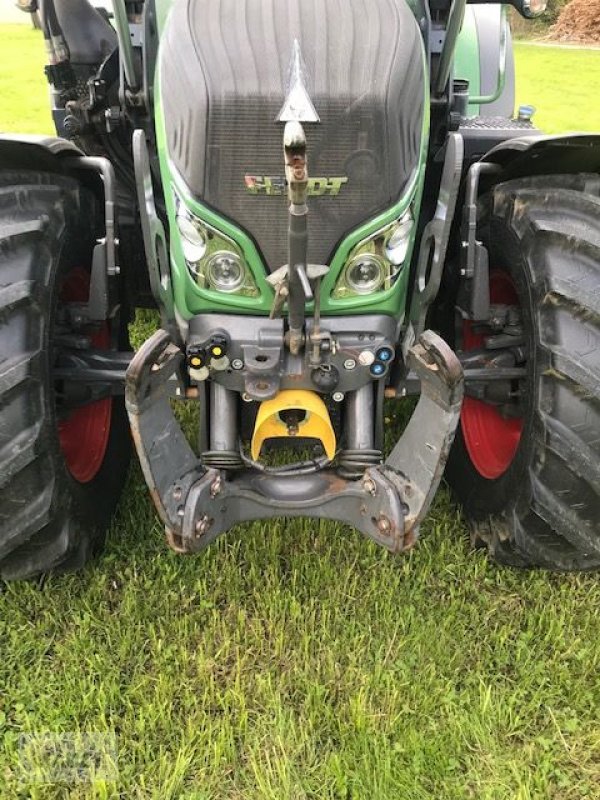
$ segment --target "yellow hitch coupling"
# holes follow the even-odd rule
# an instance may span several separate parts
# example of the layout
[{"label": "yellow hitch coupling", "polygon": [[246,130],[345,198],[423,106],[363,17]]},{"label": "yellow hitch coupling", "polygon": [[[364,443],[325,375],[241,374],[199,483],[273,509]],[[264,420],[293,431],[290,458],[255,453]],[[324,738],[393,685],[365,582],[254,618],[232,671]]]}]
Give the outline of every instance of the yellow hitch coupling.
[{"label": "yellow hitch coupling", "polygon": [[315,438],[321,442],[328,459],[333,460],[336,449],[336,438],[327,408],[322,399],[314,392],[306,390],[282,390],[272,399],[262,402],[258,411],[251,443],[251,455],[253,460],[258,460],[263,444],[267,439],[292,437]]}]

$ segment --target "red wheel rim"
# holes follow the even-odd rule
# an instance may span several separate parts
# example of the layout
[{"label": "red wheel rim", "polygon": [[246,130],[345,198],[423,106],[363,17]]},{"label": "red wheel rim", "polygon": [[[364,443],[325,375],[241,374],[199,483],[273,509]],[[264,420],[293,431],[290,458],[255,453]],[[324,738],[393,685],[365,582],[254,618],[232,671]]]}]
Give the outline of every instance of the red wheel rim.
[{"label": "red wheel rim", "polygon": [[[519,418],[504,418],[494,405],[471,397],[465,397],[461,415],[461,426],[466,449],[475,468],[484,478],[492,480],[498,478],[508,469],[516,454],[523,428],[523,420]],[[518,305],[518,295],[511,279],[506,272],[495,270],[490,273],[490,299],[492,303],[512,305]],[[484,334],[474,330],[471,322],[467,320],[463,322],[463,350],[468,351],[482,347],[484,342]]]},{"label": "red wheel rim", "polygon": [[[112,398],[104,398],[71,411],[67,418],[60,421],[58,427],[60,445],[69,471],[73,478],[81,483],[87,483],[94,479],[101,467],[105,455],[109,437],[112,412]],[[78,268],[69,273],[61,292],[61,299],[66,302],[86,302],[89,294],[89,275],[85,270]],[[91,336],[91,345],[97,348],[106,349],[110,348],[110,333],[106,323]]]}]

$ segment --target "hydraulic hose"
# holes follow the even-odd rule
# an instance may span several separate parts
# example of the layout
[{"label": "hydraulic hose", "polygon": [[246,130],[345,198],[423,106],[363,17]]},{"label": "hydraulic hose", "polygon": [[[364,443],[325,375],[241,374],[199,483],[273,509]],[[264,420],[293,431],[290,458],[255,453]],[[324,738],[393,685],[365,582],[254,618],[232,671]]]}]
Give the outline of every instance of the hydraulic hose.
[{"label": "hydraulic hose", "polygon": [[53,65],[68,61],[70,56],[68,47],[58,20],[55,7],[54,0],[40,0],[39,9],[42,29],[49,58],[49,63]]}]

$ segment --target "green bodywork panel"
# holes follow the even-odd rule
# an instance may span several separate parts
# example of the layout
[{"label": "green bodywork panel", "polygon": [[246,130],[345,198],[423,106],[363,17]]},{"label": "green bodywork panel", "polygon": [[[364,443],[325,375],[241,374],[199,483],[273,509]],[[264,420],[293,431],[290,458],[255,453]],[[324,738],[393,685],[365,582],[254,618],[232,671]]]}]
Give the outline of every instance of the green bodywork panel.
[{"label": "green bodywork panel", "polygon": [[[268,314],[273,298],[273,290],[266,281],[266,272],[254,243],[245,233],[227,220],[194,199],[183,181],[171,167],[168,156],[160,96],[160,85],[157,79],[155,95],[155,119],[160,168],[170,229],[173,233],[170,238],[170,261],[175,304],[179,314],[186,320],[196,314],[210,312],[257,314]],[[258,299],[206,290],[198,287],[187,269],[179,237],[176,232],[176,213],[174,192],[171,187],[176,188],[179,195],[191,211],[210,225],[224,233],[238,244],[253,275],[260,293]]]},{"label": "green bodywork panel", "polygon": [[[188,319],[196,314],[216,312],[261,315],[268,315],[273,301],[273,290],[266,280],[267,270],[252,239],[232,221],[225,218],[192,197],[169,160],[160,95],[159,54],[155,84],[155,118],[158,152],[171,234],[170,256],[175,305],[182,318]],[[410,185],[397,203],[352,231],[340,244],[331,261],[329,272],[323,280],[321,295],[322,315],[370,314],[388,314],[400,319],[404,316],[408,289],[409,266],[415,243],[426,167],[429,129],[429,88],[426,80],[425,87],[426,93],[420,156],[419,162]],[[188,271],[182,251],[175,220],[176,211],[174,195],[171,186],[175,187],[190,210],[199,217],[234,240],[240,248],[260,292],[258,299],[232,294],[227,294],[200,288]],[[363,240],[400,217],[410,205],[415,219],[412,236],[404,268],[390,289],[372,294],[340,299],[331,298],[331,293],[352,249]],[[157,20],[161,32],[171,6],[171,0],[156,0]],[[414,2],[413,10],[418,18],[418,2]],[[422,55],[425,65],[427,56],[423,46]],[[465,52],[473,52],[470,46],[465,48]],[[309,304],[306,311],[312,312]]]}]

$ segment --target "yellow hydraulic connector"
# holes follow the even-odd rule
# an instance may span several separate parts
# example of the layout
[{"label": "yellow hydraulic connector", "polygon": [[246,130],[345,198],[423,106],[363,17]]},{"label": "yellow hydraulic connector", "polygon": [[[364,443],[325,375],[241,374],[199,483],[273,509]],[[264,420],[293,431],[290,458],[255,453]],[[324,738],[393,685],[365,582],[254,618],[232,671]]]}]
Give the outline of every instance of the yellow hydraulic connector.
[{"label": "yellow hydraulic connector", "polygon": [[304,437],[317,439],[322,443],[325,453],[330,460],[334,458],[336,447],[336,438],[327,408],[322,399],[314,392],[306,390],[282,390],[272,399],[262,402],[258,411],[251,443],[251,455],[253,460],[257,460],[265,440],[272,438]]}]

